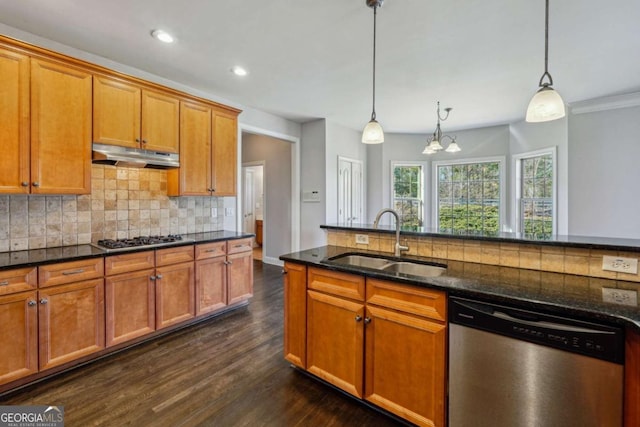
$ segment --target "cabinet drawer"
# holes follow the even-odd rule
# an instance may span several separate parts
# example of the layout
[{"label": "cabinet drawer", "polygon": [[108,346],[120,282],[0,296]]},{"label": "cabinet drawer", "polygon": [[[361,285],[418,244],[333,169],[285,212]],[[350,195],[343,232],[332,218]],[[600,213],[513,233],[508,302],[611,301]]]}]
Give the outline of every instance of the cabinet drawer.
[{"label": "cabinet drawer", "polygon": [[199,244],[195,246],[195,259],[198,260],[206,259],[226,255],[226,240],[221,242],[216,242],[203,244]]},{"label": "cabinet drawer", "polygon": [[227,241],[227,254],[231,254],[249,251],[253,250],[252,249],[253,238],[245,238],[243,239],[231,240]]},{"label": "cabinet drawer", "polygon": [[366,291],[367,303],[381,306],[416,315],[425,317],[443,322],[446,321],[446,294],[445,292],[404,285],[393,282],[389,282],[375,279],[367,279]]},{"label": "cabinet drawer", "polygon": [[36,288],[37,284],[37,267],[28,267],[30,268],[25,268],[0,271],[0,295],[5,295],[18,292],[32,290]]},{"label": "cabinet drawer", "polygon": [[365,278],[361,276],[345,273],[311,267],[308,270],[308,275],[307,284],[308,288],[360,301],[364,301],[365,297]]},{"label": "cabinet drawer", "polygon": [[47,265],[38,267],[39,271],[39,287],[46,287],[103,277],[104,273],[104,258],[94,258],[92,259]]},{"label": "cabinet drawer", "polygon": [[194,248],[193,244],[188,246],[184,246],[161,249],[156,250],[155,260],[156,262],[156,267],[161,266],[170,265],[178,263],[194,261]]},{"label": "cabinet drawer", "polygon": [[155,258],[154,251],[146,251],[142,252],[131,253],[109,256],[105,258],[105,274],[109,276],[117,274],[130,272],[147,269],[155,267]]}]

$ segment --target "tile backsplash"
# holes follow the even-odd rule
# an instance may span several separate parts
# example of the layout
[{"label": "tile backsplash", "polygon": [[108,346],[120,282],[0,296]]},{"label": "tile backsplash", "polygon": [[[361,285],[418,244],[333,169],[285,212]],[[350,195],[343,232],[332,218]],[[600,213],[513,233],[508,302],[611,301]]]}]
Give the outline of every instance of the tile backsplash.
[{"label": "tile backsplash", "polygon": [[223,229],[224,197],[167,197],[167,172],[163,170],[129,168],[101,165],[92,165],[92,190],[90,195],[28,195],[0,195],[0,252],[91,243],[103,238],[124,238],[145,235],[160,235],[215,231]]}]

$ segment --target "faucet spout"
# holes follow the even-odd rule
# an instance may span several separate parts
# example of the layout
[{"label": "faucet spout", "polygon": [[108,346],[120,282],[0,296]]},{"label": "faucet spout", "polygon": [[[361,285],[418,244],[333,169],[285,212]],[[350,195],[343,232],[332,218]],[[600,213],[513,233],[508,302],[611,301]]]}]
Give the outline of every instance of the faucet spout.
[{"label": "faucet spout", "polygon": [[391,213],[395,217],[396,223],[396,240],[394,250],[394,255],[398,257],[401,256],[401,251],[408,251],[410,247],[406,246],[400,245],[400,227],[401,223],[399,215],[396,211],[390,208],[384,208],[378,212],[374,221],[373,228],[377,230],[381,216],[386,213]]}]

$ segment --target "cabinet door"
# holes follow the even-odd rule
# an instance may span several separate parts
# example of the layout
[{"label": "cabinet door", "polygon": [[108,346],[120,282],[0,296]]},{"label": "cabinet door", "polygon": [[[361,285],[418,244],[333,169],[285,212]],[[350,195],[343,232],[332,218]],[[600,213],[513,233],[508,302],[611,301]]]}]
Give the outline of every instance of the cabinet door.
[{"label": "cabinet door", "polygon": [[29,134],[29,57],[9,50],[0,49],[0,102],[0,144],[2,151],[0,158],[0,193],[29,193],[30,174],[29,169],[29,149],[30,145]]},{"label": "cabinet door", "polygon": [[191,102],[182,102],[180,109],[180,169],[168,171],[168,184],[171,195],[210,195],[212,184],[211,146],[211,108],[207,105]]},{"label": "cabinet door", "polygon": [[102,76],[95,76],[93,90],[94,97],[93,106],[93,141],[106,144],[137,148],[140,146],[140,139],[141,131],[140,127],[141,113],[141,89],[137,86],[121,81]]},{"label": "cabinet door", "polygon": [[220,256],[218,257],[205,259],[196,262],[196,316],[213,312],[227,306],[227,279],[226,256]]},{"label": "cabinet door", "polygon": [[213,117],[212,167],[214,196],[236,196],[237,157],[237,115],[219,111],[214,111]]},{"label": "cabinet door", "polygon": [[155,331],[155,284],[151,278],[154,273],[154,269],[149,269],[130,273],[126,273],[106,278],[105,285],[106,331],[106,346],[112,346],[147,334]]},{"label": "cabinet door", "polygon": [[226,256],[227,258],[228,301],[229,305],[248,299],[253,296],[253,255],[252,251],[247,251]]},{"label": "cabinet door", "polygon": [[104,348],[105,337],[104,298],[104,279],[95,279],[67,285],[56,286],[39,291],[39,364],[41,370],[64,364],[100,350]]},{"label": "cabinet door", "polygon": [[37,316],[38,310],[36,302],[36,292],[32,291],[0,297],[0,347],[0,384],[4,384],[34,373],[38,371],[38,352]]},{"label": "cabinet door", "polygon": [[363,391],[364,313],[364,304],[309,290],[307,296],[307,370],[311,373],[341,389],[357,397],[362,397]]},{"label": "cabinet door", "polygon": [[293,364],[302,368],[306,368],[306,324],[307,320],[306,299],[306,275],[307,269],[305,266],[286,262],[284,266],[284,353],[285,359]]},{"label": "cabinet door", "polygon": [[152,91],[142,90],[142,148],[166,152],[179,153],[179,100],[169,95]]},{"label": "cabinet door", "polygon": [[195,313],[195,298],[194,294],[195,288],[194,262],[184,263],[156,268],[155,293],[156,291],[156,329],[160,329],[189,319],[194,317]]},{"label": "cabinet door", "polygon": [[32,193],[49,194],[86,194],[90,193],[92,120],[92,75],[86,71],[59,63],[32,59],[31,64],[31,169]]},{"label": "cabinet door", "polygon": [[369,305],[367,311],[365,363],[365,399],[420,426],[444,426],[445,413],[446,335],[446,326],[426,319]]}]

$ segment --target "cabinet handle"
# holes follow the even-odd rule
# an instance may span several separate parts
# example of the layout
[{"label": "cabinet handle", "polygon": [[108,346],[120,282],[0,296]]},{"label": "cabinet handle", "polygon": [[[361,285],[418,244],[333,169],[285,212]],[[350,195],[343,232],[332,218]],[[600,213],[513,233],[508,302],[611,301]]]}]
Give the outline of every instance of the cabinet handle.
[{"label": "cabinet handle", "polygon": [[48,300],[46,298],[42,298],[41,300],[40,298],[40,304],[42,304],[43,305],[48,303]]},{"label": "cabinet handle", "polygon": [[29,183],[27,182],[21,182],[21,186],[24,187],[28,187],[29,185]]},{"label": "cabinet handle", "polygon": [[363,316],[357,315],[356,314],[355,321],[358,322],[362,321],[362,317]]},{"label": "cabinet handle", "polygon": [[161,279],[164,277],[160,274],[159,274],[154,277],[157,279]]},{"label": "cabinet handle", "polygon": [[28,306],[32,307],[36,305],[37,304],[36,301],[31,300],[29,301],[28,302]]},{"label": "cabinet handle", "polygon": [[79,270],[66,271],[61,274],[65,275],[72,275],[84,273],[85,270],[83,269],[77,269]]},{"label": "cabinet handle", "polygon": [[233,246],[235,247],[233,248],[241,248],[247,245],[241,244],[237,244]]},{"label": "cabinet handle", "polygon": [[371,319],[372,320],[370,317],[366,317],[364,320],[365,324],[367,324],[371,323]]},{"label": "cabinet handle", "polygon": [[0,286],[7,286],[9,285],[9,281],[2,281],[1,283],[0,281]]},{"label": "cabinet handle", "polygon": [[203,251],[207,253],[213,252],[215,252],[218,250],[216,249],[210,249]]},{"label": "cabinet handle", "polygon": [[155,281],[156,280],[156,276],[150,276],[150,280]]},{"label": "cabinet handle", "polygon": [[32,185],[35,187],[39,187],[40,185],[40,183],[36,181],[37,182],[33,182]]}]

